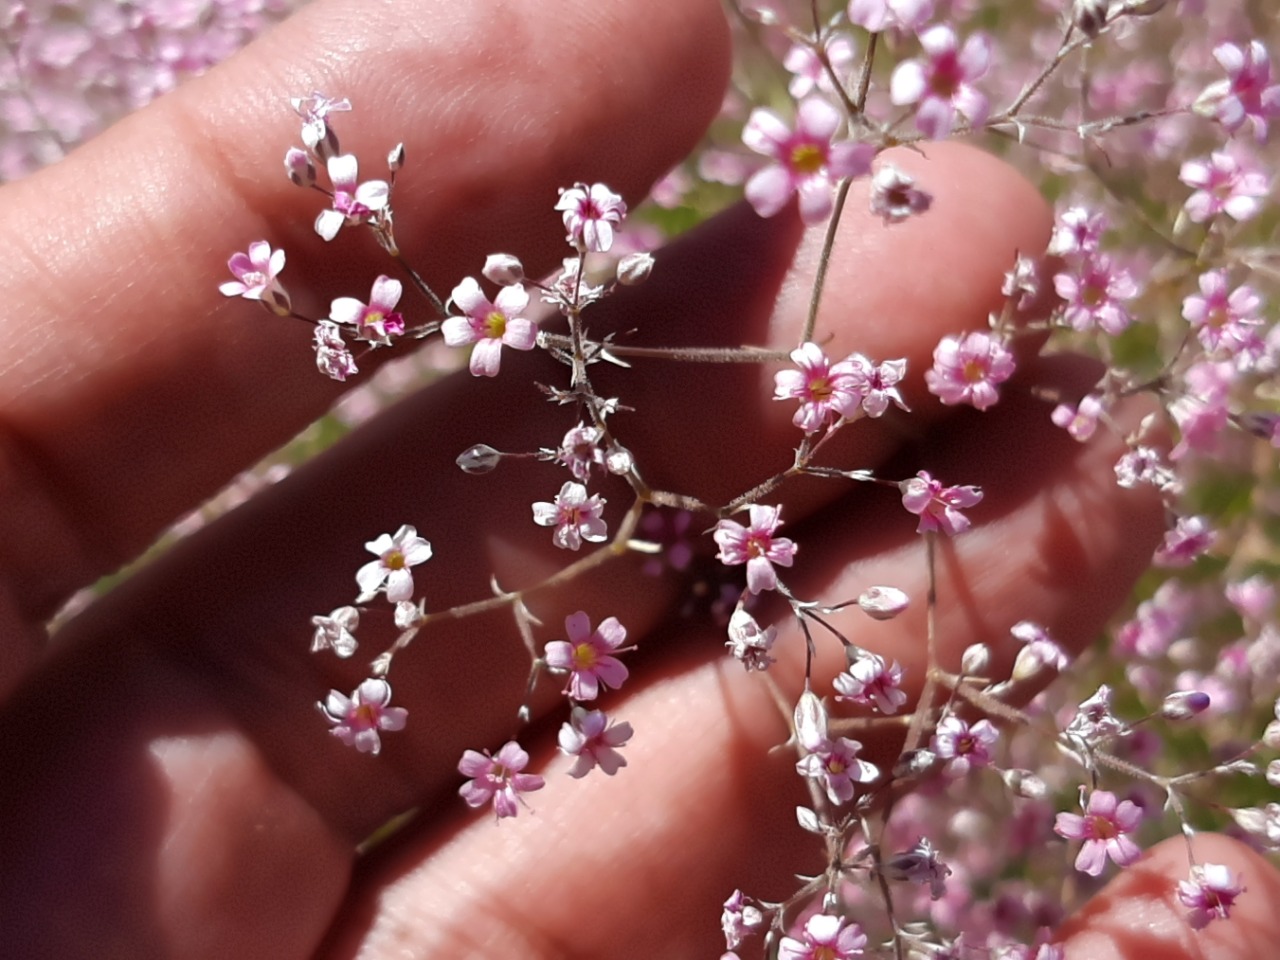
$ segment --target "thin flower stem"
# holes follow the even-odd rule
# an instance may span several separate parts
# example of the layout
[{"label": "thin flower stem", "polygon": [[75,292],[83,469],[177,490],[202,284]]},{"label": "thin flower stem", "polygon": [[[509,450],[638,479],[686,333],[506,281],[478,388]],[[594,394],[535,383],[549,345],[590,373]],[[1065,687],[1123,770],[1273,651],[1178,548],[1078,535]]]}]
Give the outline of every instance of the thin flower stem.
[{"label": "thin flower stem", "polygon": [[839,223],[851,184],[851,178],[844,178],[840,183],[835,199],[834,206],[828,225],[814,283],[808,314],[803,332],[799,342],[801,344],[812,341],[816,324],[818,311],[833,250]]},{"label": "thin flower stem", "polygon": [[939,682],[939,669],[936,630],[937,587],[936,582],[935,535],[934,531],[926,531],[925,535],[928,581],[926,613],[926,633],[927,667],[925,679],[902,753],[913,751],[923,743],[928,719],[932,713],[932,704]]},{"label": "thin flower stem", "polygon": [[407,261],[402,254],[397,251],[392,256],[406,273],[415,287],[428,301],[439,318],[443,319],[448,316],[444,303],[411,265]]}]

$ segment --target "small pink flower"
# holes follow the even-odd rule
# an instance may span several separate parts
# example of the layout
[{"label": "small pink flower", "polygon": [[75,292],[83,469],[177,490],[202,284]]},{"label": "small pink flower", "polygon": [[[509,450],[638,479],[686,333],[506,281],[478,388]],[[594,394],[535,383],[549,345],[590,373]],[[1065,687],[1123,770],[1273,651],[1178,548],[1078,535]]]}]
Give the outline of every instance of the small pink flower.
[{"label": "small pink flower", "polygon": [[581,252],[591,251],[607,252],[612,245],[615,226],[620,225],[627,213],[627,206],[620,196],[601,183],[590,185],[579,183],[572,188],[561,190],[555,209],[561,211],[567,235],[566,240]]},{"label": "small pink flower", "polygon": [[899,483],[903,506],[910,512],[920,517],[916,532],[940,531],[952,537],[969,529],[970,520],[959,511],[975,506],[982,500],[983,495],[981,489],[973,485],[950,487],[944,487],[926,471],[919,471],[916,477]]},{"label": "small pink flower", "polygon": [[736,890],[723,905],[721,922],[727,949],[735,950],[746,937],[754,933],[765,922],[761,909],[748,902],[741,890]]},{"label": "small pink flower", "polygon": [[1012,354],[1001,340],[984,331],[974,331],[960,336],[946,336],[938,344],[933,353],[934,366],[924,374],[927,387],[946,405],[970,404],[979,410],[985,410],[999,400],[998,386],[1012,375],[1016,365]]},{"label": "small pink flower", "polygon": [[[783,61],[784,68],[793,75],[788,88],[793,99],[800,100],[816,90],[826,94],[834,94],[834,88],[831,78],[818,55],[809,45],[797,43],[790,48]],[[825,52],[834,72],[842,84],[847,84],[855,66],[856,48],[853,38],[848,33],[832,32],[826,39]]]},{"label": "small pink flower", "polygon": [[791,567],[797,547],[790,539],[773,536],[780,526],[780,507],[763,506],[756,504],[749,507],[750,525],[746,527],[730,519],[720,520],[712,537],[720,548],[717,558],[726,565],[731,566],[745,563],[747,567],[747,585],[751,593],[757,594],[763,591],[777,589],[777,578],[773,564]]},{"label": "small pink flower", "polygon": [[816,914],[809,917],[799,939],[788,936],[783,938],[779,945],[778,960],[851,960],[864,954],[867,938],[858,924],[841,917]]},{"label": "small pink flower", "polygon": [[367,305],[355,298],[345,297],[335,299],[331,302],[330,319],[334,322],[355,328],[358,339],[389,346],[392,337],[401,335],[405,328],[404,317],[394,310],[402,294],[402,283],[382,274],[373,282],[370,299]]},{"label": "small pink flower", "polygon": [[1021,621],[1010,628],[1011,635],[1025,645],[1018,651],[1011,677],[1015,680],[1027,679],[1037,674],[1046,666],[1058,671],[1065,669],[1069,663],[1068,657],[1062,649],[1043,627],[1030,621]]},{"label": "small pink flower", "polygon": [[907,361],[902,358],[877,363],[856,352],[845,359],[853,368],[853,377],[862,396],[861,406],[864,413],[871,418],[877,418],[883,415],[891,402],[903,411],[910,411],[897,388],[905,374]]},{"label": "small pink flower", "polygon": [[1263,300],[1251,287],[1242,285],[1230,291],[1226,270],[1212,270],[1200,275],[1198,279],[1199,293],[1184,298],[1182,314],[1195,331],[1201,344],[1208,352],[1221,351],[1233,355],[1243,352],[1260,354],[1265,346],[1257,332],[1263,321],[1259,314]]},{"label": "small pink flower", "polygon": [[358,161],[354,155],[343,155],[328,158],[326,167],[333,187],[332,206],[319,214],[315,223],[315,232],[327,241],[332,240],[342,226],[363,224],[388,206],[390,198],[390,189],[387,183],[380,180],[358,183]]},{"label": "small pink flower", "polygon": [[1140,848],[1128,837],[1141,825],[1142,813],[1139,807],[1129,800],[1118,801],[1115,795],[1107,791],[1095,790],[1089,796],[1084,816],[1065,812],[1057,814],[1054,830],[1058,835],[1070,840],[1085,840],[1075,861],[1075,869],[1090,876],[1100,876],[1108,858],[1121,867],[1129,866],[1141,856]]},{"label": "small pink flower", "polygon": [[1210,84],[1197,98],[1192,107],[1197,114],[1214,117],[1232,135],[1249,123],[1259,144],[1267,139],[1269,119],[1280,115],[1280,85],[1271,84],[1271,67],[1267,50],[1261,41],[1253,40],[1246,47],[1224,42],[1213,50],[1214,57],[1227,73],[1227,78]]},{"label": "small pink flower", "polygon": [[982,719],[971,725],[953,714],[949,714],[938,723],[931,746],[934,753],[946,762],[945,771],[948,776],[955,778],[965,777],[971,769],[987,766],[991,761],[991,747],[998,738],[998,731],[988,720]]},{"label": "small pink flower", "polygon": [[1203,223],[1223,212],[1238,222],[1250,219],[1262,209],[1263,201],[1270,189],[1266,175],[1252,165],[1225,151],[1216,151],[1207,160],[1203,158],[1185,162],[1179,171],[1179,179],[1195,190],[1183,205],[1188,217],[1194,222]]},{"label": "small pink flower", "polygon": [[1060,404],[1050,413],[1051,421],[1057,426],[1064,429],[1077,441],[1085,442],[1094,435],[1100,418],[1105,411],[1102,398],[1095,394],[1089,394],[1082,399],[1077,407],[1066,403]]},{"label": "small pink flower", "polygon": [[1234,364],[1228,361],[1218,362],[1200,361],[1186,370],[1183,377],[1184,393],[1169,404],[1169,411],[1179,428],[1179,441],[1170,452],[1170,459],[1176,462],[1190,454],[1213,455],[1218,452],[1222,436],[1230,421],[1229,402],[1239,373]]},{"label": "small pink flower", "polygon": [[361,567],[355,576],[361,591],[358,603],[366,602],[385,586],[386,598],[393,603],[411,598],[414,588],[412,573],[409,568],[432,558],[431,544],[419,536],[414,526],[402,525],[393,536],[385,534],[365,544],[366,549],[379,558]]},{"label": "small pink flower", "polygon": [[496,376],[499,371],[502,345],[524,351],[531,350],[536,344],[537,324],[519,315],[528,307],[528,293],[522,285],[503,287],[493,303],[484,296],[475,278],[467,277],[453,290],[451,300],[465,315],[450,317],[443,321],[441,330],[445,344],[455,347],[475,343],[470,360],[470,372],[476,376]]},{"label": "small pink flower", "polygon": [[988,112],[988,98],[972,85],[986,74],[991,58],[990,42],[983,34],[973,34],[960,48],[954,30],[944,23],[926,29],[919,37],[925,59],[904,61],[896,67],[890,81],[890,95],[893,103],[900,106],[917,104],[916,123],[921,132],[931,139],[944,139],[951,133],[957,112],[967,119],[971,127],[979,127],[985,122]]},{"label": "small pink flower", "polygon": [[576,757],[576,762],[568,774],[575,778],[580,778],[597,766],[607,775],[612,776],[622,767],[627,766],[627,760],[616,750],[631,738],[633,730],[629,723],[623,722],[610,726],[608,715],[598,709],[589,711],[582,707],[576,706],[572,709],[570,721],[562,725],[558,737],[559,747],[566,755]]},{"label": "small pink flower", "polygon": [[228,267],[236,279],[222,283],[218,289],[225,296],[260,301],[275,313],[287,317],[291,311],[290,297],[277,278],[285,264],[285,252],[282,248],[272,251],[267,241],[257,241],[250,244],[247,253],[237,252],[228,260]]},{"label": "small pink flower", "polygon": [[796,764],[797,773],[805,777],[820,781],[831,803],[837,805],[849,802],[853,797],[856,784],[868,784],[879,776],[879,769],[874,765],[857,757],[862,743],[846,738],[834,738],[823,737],[813,744],[814,748]]},{"label": "small pink flower", "polygon": [[605,500],[598,495],[587,496],[586,488],[581,484],[570,481],[564,484],[553,502],[539,502],[532,505],[534,522],[541,526],[554,526],[553,542],[559,547],[576,551],[580,549],[583,541],[600,542],[607,538],[607,526],[602,517]]},{"label": "small pink flower", "polygon": [[1190,911],[1189,922],[1193,929],[1202,929],[1215,919],[1228,919],[1230,911],[1236,900],[1246,889],[1234,876],[1228,866],[1212,863],[1191,867],[1189,880],[1179,882],[1177,893],[1180,902]]},{"label": "small pink flower", "polygon": [[1105,214],[1093,211],[1081,206],[1073,206],[1064,211],[1057,219],[1046,253],[1051,256],[1064,256],[1076,254],[1092,256],[1099,252],[1100,240],[1108,225]]},{"label": "small pink flower", "polygon": [[752,175],[745,187],[746,198],[761,217],[771,217],[780,211],[794,194],[798,194],[801,218],[807,225],[825,220],[833,206],[833,187],[838,180],[868,173],[875,150],[870,144],[850,142],[831,143],[841,121],[840,112],[822,97],[812,95],[799,104],[794,131],[772,110],[758,108],[752,112],[743,131],[742,140],[750,149],[775,161]]},{"label": "small pink flower", "polygon": [[404,728],[408,712],[403,708],[389,706],[392,694],[390,686],[385,680],[378,678],[365,679],[349,698],[336,690],[331,690],[325,701],[317,703],[317,707],[334,726],[329,732],[349,746],[354,746],[358,751],[376,754],[381,750],[380,731],[396,731]]},{"label": "small pink flower", "polygon": [[835,678],[833,685],[837,693],[836,699],[875,706],[884,715],[893,715],[907,702],[908,696],[901,688],[903,670],[897,661],[890,662],[878,655],[865,650],[860,651],[844,672]]},{"label": "small pink flower", "polygon": [[850,0],[847,13],[850,21],[873,33],[891,30],[916,32],[928,22],[934,11],[934,0]]},{"label": "small pink flower", "polygon": [[603,466],[605,459],[604,451],[600,444],[602,432],[599,428],[581,423],[566,433],[558,450],[554,451],[554,460],[567,467],[576,479],[584,483],[589,480],[591,466]]},{"label": "small pink flower", "polygon": [[459,787],[459,793],[470,808],[478,808],[492,801],[497,818],[513,817],[518,814],[521,801],[520,794],[540,790],[546,784],[541,776],[521,773],[529,761],[529,755],[514,741],[508,741],[494,757],[487,750],[482,753],[466,749],[457,769],[462,775],[473,778]]},{"label": "small pink flower", "polygon": [[1166,568],[1175,568],[1189,566],[1196,558],[1211,548],[1217,538],[1217,532],[1205,516],[1191,516],[1179,517],[1173,530],[1167,531],[1162,546],[1155,552],[1154,563],[1158,566]]},{"label": "small pink flower", "polygon": [[810,435],[839,417],[854,417],[863,399],[862,384],[864,379],[849,359],[832,364],[818,345],[809,341],[790,353],[790,357],[799,369],[778,371],[775,375],[775,400],[797,399],[801,403],[793,419],[794,424]]},{"label": "small pink flower", "polygon": [[317,369],[332,379],[342,382],[359,372],[354,358],[341,336],[340,326],[329,321],[320,321],[316,326],[313,335],[313,346],[315,350]]},{"label": "small pink flower", "polygon": [[885,163],[878,168],[872,178],[869,203],[871,212],[880,217],[886,224],[898,223],[927,211],[932,203],[932,195],[915,186],[915,179],[891,164]]},{"label": "small pink flower", "polygon": [[615,617],[608,617],[593,631],[588,615],[580,610],[565,619],[565,628],[568,640],[548,642],[545,649],[545,662],[553,670],[570,672],[564,692],[575,701],[596,700],[601,685],[614,689],[619,688],[629,676],[626,666],[614,656],[620,649],[626,638],[626,630]]},{"label": "small pink flower", "polygon": [[1066,302],[1062,316],[1075,330],[1083,332],[1099,327],[1109,334],[1116,335],[1128,327],[1132,319],[1124,303],[1138,295],[1140,289],[1129,272],[1117,266],[1109,257],[1099,255],[1084,258],[1071,270],[1058,273],[1054,278],[1055,292]]}]

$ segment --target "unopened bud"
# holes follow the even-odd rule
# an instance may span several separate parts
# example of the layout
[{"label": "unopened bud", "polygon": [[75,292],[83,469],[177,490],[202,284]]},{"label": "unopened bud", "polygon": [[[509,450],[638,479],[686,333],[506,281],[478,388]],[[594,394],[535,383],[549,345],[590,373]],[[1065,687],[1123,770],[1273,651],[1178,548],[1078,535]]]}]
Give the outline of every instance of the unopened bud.
[{"label": "unopened bud", "polygon": [[636,252],[624,256],[617,264],[616,274],[618,282],[627,286],[637,285],[647,280],[653,270],[654,260],[651,254],[644,252]]},{"label": "unopened bud", "polygon": [[1164,717],[1171,720],[1185,720],[1195,716],[1202,712],[1210,706],[1210,696],[1202,691],[1181,691],[1171,694],[1165,698],[1159,713]]},{"label": "unopened bud", "polygon": [[1001,770],[1001,776],[1008,789],[1019,797],[1027,799],[1042,799],[1047,795],[1048,789],[1044,781],[1029,770],[1016,769]]},{"label": "unopened bud", "polygon": [[465,451],[457,457],[456,461],[459,467],[468,474],[477,475],[490,472],[497,467],[502,455],[499,451],[486,444],[476,444]]},{"label": "unopened bud", "polygon": [[1265,729],[1262,738],[1262,743],[1270,749],[1280,749],[1280,720],[1269,722]]},{"label": "unopened bud", "polygon": [[827,737],[827,716],[821,700],[810,690],[806,690],[801,696],[794,710],[794,726],[798,742],[808,752],[815,752]]},{"label": "unopened bud", "polygon": [[961,672],[967,676],[981,676],[986,670],[990,663],[990,652],[988,647],[984,644],[979,643],[971,645],[964,651],[961,661]]},{"label": "unopened bud", "polygon": [[1075,0],[1074,15],[1076,26],[1087,36],[1091,38],[1095,37],[1107,23],[1109,10],[1111,5],[1110,0]]},{"label": "unopened bud", "polygon": [[387,162],[389,170],[394,173],[398,171],[403,167],[405,159],[405,149],[403,143],[399,143],[388,153]]},{"label": "unopened bud", "polygon": [[522,283],[525,277],[521,261],[513,255],[500,253],[488,255],[481,273],[491,281],[498,284],[510,286]]},{"label": "unopened bud", "polygon": [[1271,786],[1280,788],[1280,759],[1270,761],[1267,767],[1265,775],[1266,780]]},{"label": "unopened bud", "polygon": [[304,124],[301,133],[304,144],[310,150],[321,160],[326,162],[331,158],[340,155],[340,144],[336,133],[321,119],[315,119]]},{"label": "unopened bud", "polygon": [[610,474],[617,475],[625,475],[631,470],[634,464],[634,458],[630,451],[621,445],[615,444],[605,454],[605,467]]},{"label": "unopened bud", "polygon": [[897,616],[907,609],[909,602],[908,594],[898,588],[886,586],[874,586],[863,592],[857,599],[857,604],[864,613],[876,620],[888,620]]},{"label": "unopened bud", "polygon": [[314,185],[316,177],[316,170],[307,151],[292,147],[287,151],[284,161],[286,172],[292,182],[298,186],[309,187]]}]

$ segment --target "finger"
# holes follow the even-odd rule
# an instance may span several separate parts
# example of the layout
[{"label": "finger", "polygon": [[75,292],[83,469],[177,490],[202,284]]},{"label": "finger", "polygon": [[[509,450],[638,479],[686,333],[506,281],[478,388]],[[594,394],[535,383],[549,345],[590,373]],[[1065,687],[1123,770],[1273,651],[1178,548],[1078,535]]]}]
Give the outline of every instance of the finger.
[{"label": "finger", "polygon": [[163,527],[323,412],[338,393],[308,362],[309,327],[218,296],[228,256],[259,237],[290,249],[286,279],[303,306],[322,313],[338,294],[364,296],[376,272],[396,273],[369,237],[348,229],[327,247],[311,232],[319,195],[289,187],[279,161],[298,131],[287,97],[318,89],[353,99],[343,146],[360,154],[366,179],[380,176],[378,159],[402,139],[410,157],[395,198],[400,245],[440,290],[481,266],[485,254],[501,247],[518,249],[535,272],[561,256],[563,232],[549,211],[559,186],[603,176],[634,199],[689,149],[719,105],[729,53],[719,4],[676,0],[635,5],[487,3],[405,0],[375,5],[325,0],[307,7],[228,63],[121,124],[52,168],[3,190],[6,216],[0,227],[0,286],[11,320],[0,332],[5,368],[0,384],[0,465],[7,508],[0,536],[14,622],[42,623],[71,591],[136,555]]},{"label": "finger", "polygon": [[1065,947],[1067,960],[1142,960],[1154,956],[1167,960],[1260,960],[1274,956],[1280,925],[1276,905],[1280,900],[1280,876],[1267,860],[1241,843],[1219,835],[1200,834],[1190,842],[1198,863],[1225,864],[1246,888],[1230,911],[1230,918],[1216,920],[1200,931],[1190,927],[1187,908],[1177,899],[1178,884],[1189,877],[1187,843],[1181,838],[1171,838],[1152,848],[1142,860],[1125,870],[1060,928],[1059,934]]},{"label": "finger", "polygon": [[[463,748],[498,743],[509,734],[529,661],[507,616],[495,615],[431,629],[395,667],[396,693],[414,718],[374,764],[323,735],[310,705],[331,685],[349,691],[363,674],[361,665],[298,657],[300,624],[349,597],[362,542],[405,521],[414,523],[435,542],[438,554],[420,582],[433,610],[481,598],[495,569],[501,583],[524,583],[563,562],[529,518],[530,489],[546,482],[550,495],[562,477],[544,465],[520,462],[481,479],[463,477],[451,463],[459,449],[484,438],[516,450],[541,441],[541,430],[570,426],[517,376],[488,385],[479,403],[467,378],[449,380],[383,418],[271,492],[189,540],[67,628],[62,657],[7,706],[5,715],[26,716],[54,697],[66,705],[52,723],[13,747],[12,767],[41,766],[42,790],[100,810],[92,838],[74,837],[56,850],[60,860],[74,855],[79,842],[92,842],[85,861],[161,860],[167,834],[161,813],[172,803],[189,803],[194,786],[152,774],[151,742],[219,732],[242,738],[248,752],[317,812],[339,839],[353,845],[393,814],[417,804],[456,803],[456,762]],[[982,279],[942,286],[923,314],[902,313],[885,351],[919,356],[940,331],[983,323],[1000,269],[941,233],[933,245],[956,256],[957,274]],[[662,617],[672,585],[650,587],[622,562],[535,603],[550,632],[573,609],[619,616],[638,637]],[[778,244],[763,270],[753,261],[710,277],[727,296],[713,297],[704,322],[736,341],[743,314],[720,307],[774,300],[796,240],[792,228],[770,221],[756,236]],[[156,914],[148,882],[114,888],[109,913],[92,915],[94,873],[85,876],[84,916],[59,928],[63,946],[85,929],[117,932],[122,941],[194,928],[192,911]],[[236,871],[270,882],[272,857],[287,853],[273,847],[249,865],[228,858],[202,874],[226,911],[244,911],[243,924],[219,923],[220,931],[246,931],[243,940],[226,942],[254,956],[253,930],[305,921],[285,903],[250,898]],[[762,432],[757,415],[779,416],[771,401],[754,393],[716,406],[701,435],[688,423],[670,437],[693,467],[704,461],[706,437],[733,431],[750,455]],[[952,153],[969,171],[980,205],[962,191],[946,195],[977,224],[989,217],[993,197],[1028,195],[1002,166]],[[836,276],[902,288],[916,277],[911,262],[879,263],[884,249],[872,249],[868,266]],[[0,820],[41,837],[44,810],[32,794],[7,799],[12,814]],[[1043,238],[1044,213],[1024,202],[1001,207],[1012,234]],[[104,731],[93,783],[80,779],[78,729],[86,723]],[[7,873],[8,883],[40,865],[41,844],[27,845]],[[648,390],[680,405],[665,371],[650,386],[642,376],[624,398]],[[214,824],[253,821],[232,796],[225,798]],[[346,876],[327,862],[316,866],[331,899],[339,895]],[[16,889],[6,929],[30,931]],[[114,769],[149,773],[110,778],[111,803],[96,795],[103,775]],[[843,324],[880,324],[881,317],[835,311]],[[841,279],[829,288],[836,302],[855,295]],[[519,358],[521,366],[546,378],[535,358]],[[687,291],[675,290],[671,310],[687,303]],[[1005,263],[1008,251],[992,249],[984,256]],[[332,851],[331,836],[317,839],[316,848]],[[296,931],[304,941],[319,934],[309,928]],[[704,382],[687,375],[676,383]]]},{"label": "finger", "polygon": [[[811,803],[795,771],[795,753],[774,748],[788,739],[787,717],[763,682],[723,655],[721,636],[690,628],[680,632],[661,663],[648,662],[632,684],[601,705],[637,731],[624,750],[629,766],[612,779],[595,771],[579,782],[566,777],[562,759],[547,764],[547,788],[528,797],[535,814],[495,828],[490,819],[426,818],[417,836],[361,868],[351,900],[321,955],[328,960],[387,960],[406,948],[423,957],[471,956],[714,956],[719,949],[718,907],[736,887],[766,901],[781,902],[796,891],[795,875],[818,873],[824,852],[794,825],[792,807]],[[1067,642],[1094,636],[1148,560],[1161,528],[1158,505],[1116,488],[1108,468],[1123,447],[1117,439],[1083,447],[1059,436],[1041,411],[1039,425],[1030,427],[1020,410],[997,418],[980,434],[962,431],[956,444],[987,437],[992,461],[985,469],[1004,474],[1009,482],[990,487],[991,507],[973,531],[955,540],[940,586],[939,633],[948,658],[973,642],[992,642],[1000,653],[1012,622],[1033,618]],[[877,526],[878,504],[833,506],[814,522],[830,539],[810,577],[796,579],[805,597],[836,596],[869,583],[923,581],[924,556],[918,536],[890,550]],[[875,624],[862,616],[841,624],[852,641],[908,663],[908,678],[918,687],[925,645],[923,616]],[[780,660],[769,672],[793,698],[803,676],[803,638],[783,625],[774,651]],[[858,732],[867,756],[886,766],[895,758],[901,733]],[[1032,493],[1014,475],[1024,458],[1034,464],[1045,483]],[[1036,575],[1052,559],[1066,569],[1061,580]],[[850,544],[869,528],[873,545],[865,554]],[[819,634],[818,646],[843,662],[836,642]],[[982,777],[996,774],[976,770],[971,789],[982,789]],[[814,684],[820,696],[832,693],[825,677]],[[549,728],[542,738],[542,755],[553,750]]]}]

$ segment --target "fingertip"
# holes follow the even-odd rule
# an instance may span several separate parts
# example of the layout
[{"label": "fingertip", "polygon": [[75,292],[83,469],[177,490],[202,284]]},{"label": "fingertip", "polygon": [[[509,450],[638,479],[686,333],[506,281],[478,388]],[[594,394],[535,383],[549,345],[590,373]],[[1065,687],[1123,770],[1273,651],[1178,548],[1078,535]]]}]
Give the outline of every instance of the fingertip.
[{"label": "fingertip", "polygon": [[1223,863],[1246,887],[1226,920],[1214,920],[1201,931],[1191,929],[1187,910],[1177,899],[1178,882],[1187,879],[1190,870],[1186,842],[1180,837],[1171,838],[1153,847],[1141,861],[1123,872],[1062,926],[1059,932],[1068,960],[1146,960],[1157,957],[1163,960],[1259,960],[1275,955],[1280,936],[1280,915],[1274,907],[1280,900],[1280,875],[1265,858],[1240,842],[1221,835],[1200,834],[1191,841],[1197,863]]}]

